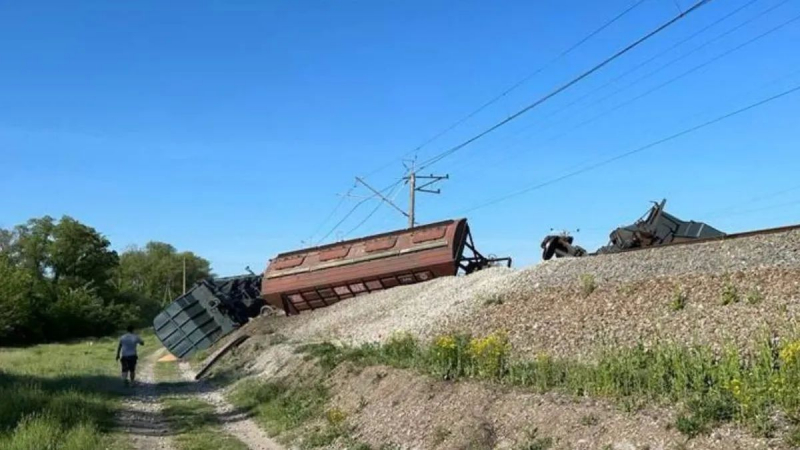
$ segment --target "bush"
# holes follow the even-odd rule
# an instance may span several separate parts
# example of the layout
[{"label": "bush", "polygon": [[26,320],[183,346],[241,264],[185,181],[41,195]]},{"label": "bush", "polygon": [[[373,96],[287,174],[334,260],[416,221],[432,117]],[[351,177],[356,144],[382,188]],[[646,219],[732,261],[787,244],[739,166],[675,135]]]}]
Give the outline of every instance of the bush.
[{"label": "bush", "polygon": [[728,305],[734,303],[738,303],[739,299],[738,291],[735,285],[734,285],[729,281],[723,286],[723,290],[721,294],[720,301],[722,305]]},{"label": "bush", "polygon": [[754,305],[758,304],[762,302],[764,298],[762,292],[757,288],[753,288],[746,294],[746,300],[748,304]]},{"label": "bush", "polygon": [[584,297],[588,297],[590,295],[596,290],[597,286],[596,281],[594,276],[590,274],[582,274],[580,278],[581,291]]},{"label": "bush", "polygon": [[501,294],[495,293],[491,293],[493,294],[488,294],[483,297],[482,303],[487,306],[492,305],[502,305],[504,302],[504,298]]},{"label": "bush", "polygon": [[113,303],[106,304],[102,298],[92,288],[83,287],[79,288],[60,288],[56,301],[45,313],[45,322],[49,339],[58,340],[64,339],[107,335],[137,321],[138,310],[135,306]]},{"label": "bush", "polygon": [[688,297],[684,291],[679,287],[674,290],[670,304],[670,308],[674,311],[678,311],[684,309],[687,303]]},{"label": "bush", "polygon": [[545,450],[549,449],[553,446],[554,442],[553,438],[547,437],[539,437],[538,433],[538,429],[534,429],[528,432],[525,441],[518,445],[514,447],[517,450]]},{"label": "bush", "polygon": [[495,333],[483,338],[470,340],[469,349],[469,354],[474,370],[474,374],[482,378],[498,378],[504,375],[507,369],[508,357],[511,348],[506,333]]},{"label": "bush", "polygon": [[580,423],[585,426],[593,426],[598,424],[599,423],[599,419],[596,415],[592,414],[591,414],[583,416],[580,420]]},{"label": "bush", "polygon": [[427,354],[428,364],[432,373],[437,376],[447,379],[452,379],[464,376],[469,373],[470,358],[468,353],[470,338],[468,335],[444,335],[435,339]]}]

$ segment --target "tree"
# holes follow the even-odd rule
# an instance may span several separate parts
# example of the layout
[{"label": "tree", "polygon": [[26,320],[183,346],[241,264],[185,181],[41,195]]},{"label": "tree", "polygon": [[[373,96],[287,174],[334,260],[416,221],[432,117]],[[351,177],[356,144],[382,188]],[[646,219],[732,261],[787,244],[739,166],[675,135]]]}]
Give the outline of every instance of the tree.
[{"label": "tree", "polygon": [[12,264],[9,256],[0,252],[0,343],[19,343],[32,339],[31,333],[35,328],[35,302],[32,302],[31,284],[32,280],[29,275]]},{"label": "tree", "polygon": [[115,286],[109,282],[119,262],[118,254],[111,249],[109,240],[94,229],[65,215],[57,222],[48,215],[15,227],[14,232],[2,232],[2,281],[0,288],[3,303],[0,307],[7,310],[3,315],[4,341],[26,342],[44,339],[48,340],[105,333],[111,327],[117,327],[135,311],[135,307],[118,302],[118,294]]},{"label": "tree", "polygon": [[166,243],[153,241],[146,244],[144,248],[132,247],[128,249],[121,254],[115,282],[120,291],[137,296],[144,315],[152,319],[156,312],[183,292],[183,268],[185,260],[187,287],[201,280],[212,276],[209,261],[190,252],[179,252],[172,246]]},{"label": "tree", "polygon": [[40,280],[47,276],[48,248],[49,244],[55,224],[52,217],[46,216],[41,218],[29,220],[26,224],[15,227],[11,240],[10,247],[11,258],[17,262],[17,264],[31,276]]},{"label": "tree", "polygon": [[109,240],[95,229],[67,216],[57,220],[47,216],[31,220],[10,230],[0,229],[0,345],[24,343],[108,334],[128,324],[148,325],[164,305],[183,292],[183,268],[185,262],[187,286],[211,276],[209,262],[190,252],[177,252],[173,246],[160,242],[150,242],[143,248],[132,248],[119,255],[111,249]]},{"label": "tree", "polygon": [[48,266],[52,271],[52,280],[54,284],[60,284],[73,288],[85,287],[94,288],[103,297],[109,299],[113,296],[113,289],[109,282],[119,262],[119,258],[116,252],[109,249],[110,245],[109,240],[92,228],[82,224],[69,217],[64,217],[52,230],[48,248]]},{"label": "tree", "polygon": [[13,239],[13,234],[10,230],[0,229],[0,255],[10,255],[12,239]]}]

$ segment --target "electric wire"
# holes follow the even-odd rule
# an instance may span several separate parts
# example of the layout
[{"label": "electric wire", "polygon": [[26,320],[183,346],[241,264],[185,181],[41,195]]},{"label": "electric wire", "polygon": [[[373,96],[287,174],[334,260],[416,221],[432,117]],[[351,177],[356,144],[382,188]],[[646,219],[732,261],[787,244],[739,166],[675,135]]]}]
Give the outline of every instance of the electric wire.
[{"label": "electric wire", "polygon": [[427,160],[421,165],[420,170],[428,167],[438,162],[507,124],[571,87],[601,69],[607,65],[640,45],[651,38],[705,5],[713,0],[700,0],[684,12],[677,15],[602,61],[598,64],[530,104],[494,125],[461,143]]},{"label": "electric wire", "polygon": [[755,196],[747,200],[741,201],[728,207],[715,212],[707,213],[701,217],[708,218],[726,217],[729,215],[735,215],[741,213],[736,211],[736,209],[744,205],[755,203],[774,198],[793,191],[800,189],[800,185],[796,185],[791,187],[768,193]]},{"label": "electric wire", "polygon": [[335,214],[344,203],[346,199],[351,195],[353,191],[357,186],[355,183],[340,199],[335,206],[331,211],[313,232],[309,238],[309,242],[313,242],[314,238]]},{"label": "electric wire", "polygon": [[[708,25],[664,50],[631,68],[605,83],[578,97],[541,118],[545,120],[557,115],[607,87],[615,82],[681,45],[731,17],[759,0],[750,0],[749,2],[724,15]],[[665,69],[674,62],[690,55],[684,54],[661,66],[644,77],[629,83],[598,101],[594,101],[584,106],[584,108],[592,106],[613,96],[631,87],[646,78]],[[540,121],[536,121],[513,133],[506,141],[507,145],[494,149],[498,151],[513,147],[519,144],[519,139],[513,139],[540,124]],[[736,29],[759,18],[789,0],[784,0],[778,4],[739,25]],[[715,37],[692,50],[690,54],[709,44],[734,30],[730,30]],[[455,167],[463,166],[471,159],[478,156],[475,154],[471,157],[463,158],[455,163]],[[540,130],[544,130],[564,122],[564,118],[544,125]],[[493,163],[488,167],[493,167],[516,156],[510,155]]]},{"label": "electric wire", "polygon": [[[343,235],[346,237],[350,235],[366,223],[381,207],[386,202],[381,198],[379,202],[375,207],[366,217],[351,229]],[[388,195],[391,197],[395,196],[399,191],[399,187],[402,185],[398,183],[395,187],[393,192]]]},{"label": "electric wire", "polygon": [[[544,145],[554,141],[576,130],[594,122],[657,91],[662,89],[711,64],[745,47],[758,41],[783,28],[797,21],[800,16],[796,16],[730,49],[683,72],[635,96],[584,120],[561,132],[539,143],[536,148],[540,148]],[[516,154],[499,160],[492,164],[492,167],[502,162],[509,161],[520,154]],[[783,0],[779,5],[785,3],[789,0]],[[770,8],[770,11],[775,8]]]},{"label": "electric wire", "polygon": [[[415,154],[424,147],[456,128],[523,85],[540,73],[565,57],[610,26],[641,5],[645,0],[639,0],[560,53],[542,66],[530,73],[490,100],[425,141],[412,150],[402,155],[399,160],[409,155]],[[344,201],[343,197],[327,217],[317,228],[312,235],[312,239],[339,209]],[[322,242],[364,202],[358,202],[337,225],[317,242]],[[366,178],[390,166],[395,160],[377,168],[361,178]],[[346,195],[350,194],[356,187],[352,187]]]},{"label": "electric wire", "polygon": [[443,129],[413,149],[405,153],[398,158],[383,165],[367,173],[363,178],[366,178],[385,169],[393,164],[398,160],[418,152],[425,147],[469,120],[486,109],[499,101],[520,87],[551,66],[567,56],[578,48],[625,16],[647,0],[639,0],[567,48],[544,64],[528,74],[512,85],[474,110]]},{"label": "electric wire", "polygon": [[558,177],[526,187],[461,211],[461,213],[469,212],[496,204],[529,192],[543,188],[607,165],[657,146],[694,132],[769,103],[794,93],[800,90],[800,84],[789,89],[715,118],[696,125],[634,149],[597,162],[583,168],[569,172]]},{"label": "electric wire", "polygon": [[[325,235],[317,241],[317,245],[324,241],[340,227],[360,206],[369,200],[376,197],[377,193],[363,199],[358,202],[346,213],[344,217],[337,222]],[[383,193],[391,189],[397,185],[403,182],[403,178],[386,187],[378,192]]]},{"label": "electric wire", "polygon": [[[647,79],[677,62],[682,60],[688,57],[749,24],[773,11],[791,0],[782,0],[752,17],[729,29],[723,32],[685,53],[667,62],[656,69],[646,74],[605,96],[595,100],[585,106],[589,107],[602,102],[615,95],[626,90]],[[755,41],[776,30],[776,28],[763,35],[760,35],[742,45],[747,45]],[[730,51],[736,51],[741,47],[738,47]]]}]

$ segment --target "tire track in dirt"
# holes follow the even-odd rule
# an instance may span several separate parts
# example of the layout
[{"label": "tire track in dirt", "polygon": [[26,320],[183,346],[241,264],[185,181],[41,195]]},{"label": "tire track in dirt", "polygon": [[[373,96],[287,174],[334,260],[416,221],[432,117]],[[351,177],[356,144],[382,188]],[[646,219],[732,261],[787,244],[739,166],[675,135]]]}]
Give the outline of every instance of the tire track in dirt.
[{"label": "tire track in dirt", "polygon": [[155,380],[154,369],[155,362],[164,352],[163,348],[149,356],[144,360],[138,373],[138,379],[134,394],[126,398],[123,402],[123,407],[117,418],[119,428],[128,436],[131,446],[137,450],[173,450],[168,423],[161,412],[162,406],[159,399],[162,394]]},{"label": "tire track in dirt", "polygon": [[[226,419],[220,421],[221,428],[227,433],[238,439],[252,450],[285,450],[282,446],[269,437],[260,427],[243,412],[237,412],[234,407],[224,397],[218,389],[202,389],[208,385],[206,381],[201,380],[194,382],[198,390],[192,395],[214,406],[216,415]],[[194,373],[188,362],[179,362],[179,369],[182,377],[188,381],[194,380]]]}]

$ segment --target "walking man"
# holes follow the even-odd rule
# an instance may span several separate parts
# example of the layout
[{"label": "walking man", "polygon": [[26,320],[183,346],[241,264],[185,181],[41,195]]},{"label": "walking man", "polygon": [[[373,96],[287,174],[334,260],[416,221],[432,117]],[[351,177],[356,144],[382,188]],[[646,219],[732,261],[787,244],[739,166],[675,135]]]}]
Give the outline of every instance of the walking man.
[{"label": "walking man", "polygon": [[138,357],[137,354],[137,345],[144,345],[143,340],[133,332],[134,330],[133,326],[127,326],[127,333],[120,338],[116,354],[116,360],[120,361],[121,365],[121,375],[124,382],[127,386],[129,384],[128,377],[132,386],[135,381],[135,370]]}]

